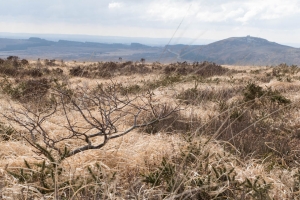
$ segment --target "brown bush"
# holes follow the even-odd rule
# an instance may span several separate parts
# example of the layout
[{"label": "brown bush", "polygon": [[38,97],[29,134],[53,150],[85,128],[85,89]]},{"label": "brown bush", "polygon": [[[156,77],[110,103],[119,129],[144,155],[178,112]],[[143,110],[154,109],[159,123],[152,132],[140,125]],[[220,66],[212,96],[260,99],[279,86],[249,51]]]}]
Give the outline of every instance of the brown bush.
[{"label": "brown bush", "polygon": [[23,65],[29,65],[29,61],[25,59],[23,59],[19,62]]},{"label": "brown bush", "polygon": [[57,60],[53,59],[51,60],[45,59],[44,62],[45,65],[48,66],[56,66],[58,65],[54,62]]},{"label": "brown bush", "polygon": [[128,65],[132,65],[134,63],[131,61],[127,61],[123,63],[122,62],[122,67],[124,67]]},{"label": "brown bush", "polygon": [[194,66],[195,74],[205,77],[208,77],[218,75],[222,75],[229,71],[228,69],[224,68],[221,66],[214,63],[206,62],[204,62],[198,65]]},{"label": "brown bush", "polygon": [[[8,60],[4,61],[4,62],[0,67],[0,73],[6,75],[14,77],[21,77],[28,76],[36,78],[37,77],[41,77],[43,74],[41,69],[37,68],[25,68],[26,65],[29,65],[29,62],[25,59],[24,59],[20,61],[17,60],[18,58],[14,56],[10,56]],[[20,67],[23,66],[25,67]]]},{"label": "brown bush", "polygon": [[16,60],[20,59],[19,58],[18,56],[9,56],[8,55],[7,60],[11,61]]},{"label": "brown bush", "polygon": [[128,65],[126,66],[120,70],[121,74],[127,75],[136,74],[145,74],[151,72],[151,69],[150,69],[143,65]]},{"label": "brown bush", "polygon": [[5,75],[12,76],[17,76],[19,74],[19,70],[16,68],[12,66],[7,63],[3,64],[5,65],[0,66],[0,73]]},{"label": "brown bush", "polygon": [[100,71],[104,70],[105,71],[109,71],[113,72],[117,70],[119,68],[117,64],[114,62],[105,62],[99,69]]},{"label": "brown bush", "polygon": [[164,68],[164,73],[167,74],[175,73],[179,75],[184,75],[193,74],[204,77],[208,77],[218,75],[222,75],[228,72],[229,72],[229,70],[221,66],[214,63],[208,62],[204,61],[206,62],[198,63],[188,64],[187,62],[172,64]]},{"label": "brown bush", "polygon": [[47,94],[48,90],[51,86],[49,81],[45,78],[41,78],[42,79],[17,80],[15,84],[14,84],[10,81],[6,79],[4,79],[1,83],[1,87],[3,92],[11,96],[12,98],[17,100],[23,103],[28,103],[32,101],[34,102],[35,101],[40,100]]},{"label": "brown bush", "polygon": [[[108,78],[112,77],[119,68],[118,64],[117,64],[114,62],[106,62],[101,65],[99,65],[97,70],[96,75],[104,78]],[[122,64],[121,66],[123,66]]]},{"label": "brown bush", "polygon": [[20,72],[20,75],[25,75],[29,76],[37,78],[35,77],[41,77],[43,74],[40,69],[36,68],[34,68],[30,69],[24,70]]},{"label": "brown bush", "polygon": [[73,76],[77,76],[86,77],[88,76],[89,72],[85,70],[79,66],[75,67],[73,67],[73,68],[69,70],[69,74]]}]

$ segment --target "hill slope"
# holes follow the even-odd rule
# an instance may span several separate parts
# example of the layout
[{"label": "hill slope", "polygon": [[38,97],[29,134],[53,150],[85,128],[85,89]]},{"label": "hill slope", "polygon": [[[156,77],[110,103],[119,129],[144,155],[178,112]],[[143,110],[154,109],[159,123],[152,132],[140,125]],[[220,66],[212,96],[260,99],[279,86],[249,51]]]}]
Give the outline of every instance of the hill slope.
[{"label": "hill slope", "polygon": [[300,65],[300,48],[295,48],[283,45],[260,38],[247,36],[248,37],[233,37],[205,45],[167,45],[164,47],[153,47],[138,43],[124,44],[118,43],[106,44],[108,43],[83,42],[64,40],[60,40],[56,42],[38,38],[30,38],[26,40],[12,39],[0,39],[0,57],[5,58],[11,55],[15,55],[24,58],[32,59],[43,58],[71,60],[94,61],[116,61],[121,57],[125,60],[139,60],[144,57],[147,62],[151,62],[158,61],[163,63],[167,63],[179,61],[186,61],[190,62],[199,61],[210,61],[218,64],[239,65],[276,65],[283,63]]},{"label": "hill slope", "polygon": [[192,46],[191,48],[187,48],[183,51],[180,54],[181,59],[186,60],[201,61],[206,60],[215,62],[219,64],[251,65],[269,65],[282,63],[293,64],[300,64],[300,49],[282,45],[260,38],[252,37],[248,36],[246,37],[234,37],[215,42],[207,45],[197,46]]}]

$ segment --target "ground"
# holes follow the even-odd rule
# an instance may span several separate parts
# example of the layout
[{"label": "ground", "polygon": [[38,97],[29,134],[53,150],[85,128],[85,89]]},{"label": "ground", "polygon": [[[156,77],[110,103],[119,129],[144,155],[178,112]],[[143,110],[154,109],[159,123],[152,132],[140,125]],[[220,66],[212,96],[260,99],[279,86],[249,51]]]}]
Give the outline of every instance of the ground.
[{"label": "ground", "polygon": [[[62,62],[55,61],[55,66],[48,66],[42,61],[31,61],[24,66],[16,61],[5,60],[0,66],[1,80],[0,100],[1,118],[0,180],[0,193],[3,199],[25,199],[29,197],[51,199],[184,199],[294,199],[299,198],[300,184],[298,168],[299,164],[299,107],[300,71],[298,67],[283,64],[278,66],[222,66],[212,63],[179,63],[171,64],[145,63]],[[116,95],[121,98],[133,98],[140,96],[140,100],[133,102],[140,106],[150,93],[154,105],[166,105],[170,108],[179,108],[173,114],[147,127],[137,128],[121,137],[109,140],[105,146],[99,149],[91,149],[65,158],[54,166],[44,154],[39,154],[37,149],[30,142],[29,131],[17,122],[22,120],[14,110],[27,113],[23,108],[30,108],[33,113],[42,113],[45,107],[53,108],[52,101],[57,91],[71,91],[77,99],[83,95],[100,95],[95,88],[102,87],[114,86]],[[57,111],[44,121],[42,125],[48,135],[57,140],[73,131],[68,128],[68,119],[60,104]],[[79,132],[86,128],[93,131],[76,110],[70,110],[69,120],[75,124]],[[59,149],[66,147],[71,150],[84,144],[80,137],[57,143]],[[120,116],[121,121],[115,126],[123,131],[133,125],[133,118]],[[96,107],[86,106],[97,119],[102,118]],[[37,134],[35,142],[45,146],[44,139]],[[150,120],[147,114],[140,116],[139,122]],[[46,150],[52,153],[56,151],[45,145]],[[100,143],[103,137],[92,140]],[[44,170],[41,163],[45,160]]]}]

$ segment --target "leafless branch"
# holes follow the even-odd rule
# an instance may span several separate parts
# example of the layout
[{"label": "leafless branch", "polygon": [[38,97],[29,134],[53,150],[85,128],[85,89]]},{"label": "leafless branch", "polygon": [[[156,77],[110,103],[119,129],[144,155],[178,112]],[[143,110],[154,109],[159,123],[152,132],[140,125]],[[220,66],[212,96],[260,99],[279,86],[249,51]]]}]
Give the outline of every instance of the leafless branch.
[{"label": "leafless branch", "polygon": [[[100,85],[96,91],[89,91],[79,88],[71,93],[64,90],[54,89],[52,93],[55,98],[54,104],[40,112],[31,109],[25,106],[21,109],[17,109],[11,108],[8,113],[3,114],[4,117],[18,124],[22,127],[26,129],[30,136],[23,135],[30,145],[36,148],[37,152],[45,155],[44,148],[57,152],[59,157],[69,157],[84,151],[94,149],[99,149],[106,145],[108,141],[125,135],[135,129],[151,125],[158,121],[166,118],[172,114],[179,111],[179,106],[175,106],[173,109],[166,111],[167,105],[155,102],[152,91],[144,95],[130,96],[125,96],[119,95],[116,82],[105,87]],[[51,122],[51,118],[57,115],[62,115],[64,119],[58,126],[64,128],[64,132],[58,135],[50,134],[45,127],[45,121]],[[66,141],[76,140],[80,142],[80,146],[74,147],[67,152],[61,150],[62,146],[66,148]],[[121,124],[124,128],[125,120],[132,119],[132,124],[124,130],[119,130]],[[142,118],[146,115],[152,115],[152,118],[148,121]],[[103,138],[99,142],[95,142],[95,138]],[[79,123],[84,125],[76,125]],[[37,137],[41,138],[38,141]]]}]

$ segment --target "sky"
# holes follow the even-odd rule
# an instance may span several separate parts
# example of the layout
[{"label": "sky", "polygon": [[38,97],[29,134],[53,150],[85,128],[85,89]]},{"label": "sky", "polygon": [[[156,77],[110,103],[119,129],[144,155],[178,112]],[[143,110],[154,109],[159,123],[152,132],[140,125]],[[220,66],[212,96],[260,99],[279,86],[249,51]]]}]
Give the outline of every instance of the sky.
[{"label": "sky", "polygon": [[197,40],[220,40],[230,37],[251,36],[264,38],[273,41],[284,44],[300,44],[300,0],[50,0],[0,0],[0,32],[23,33],[56,34],[73,34],[107,36],[143,37],[158,38],[177,38],[175,42],[180,43],[180,38],[190,38],[189,44],[197,43]]}]

